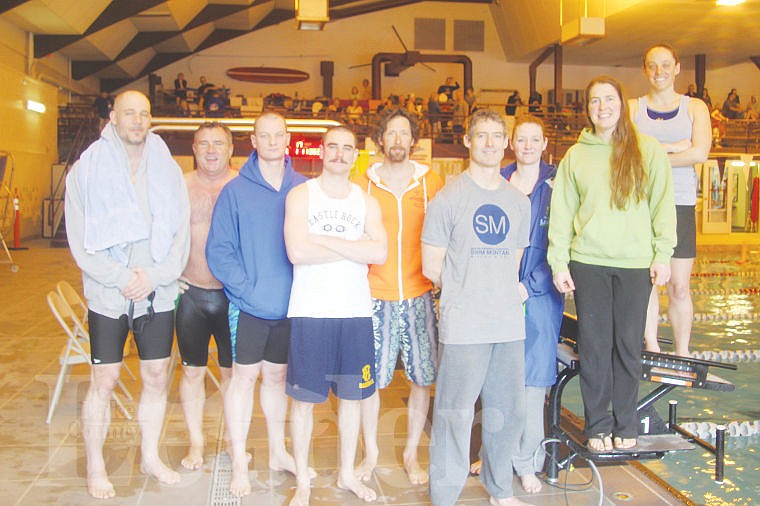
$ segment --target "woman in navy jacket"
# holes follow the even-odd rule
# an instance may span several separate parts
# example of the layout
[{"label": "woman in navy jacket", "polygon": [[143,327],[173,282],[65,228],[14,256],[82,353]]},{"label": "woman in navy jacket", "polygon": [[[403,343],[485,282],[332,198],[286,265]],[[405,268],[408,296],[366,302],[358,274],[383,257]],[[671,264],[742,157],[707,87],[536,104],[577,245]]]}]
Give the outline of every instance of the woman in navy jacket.
[{"label": "woman in navy jacket", "polygon": [[512,463],[524,489],[529,493],[538,493],[542,485],[535,475],[543,469],[543,451],[538,452],[541,458],[535,463],[534,455],[544,436],[544,403],[546,388],[556,383],[557,369],[556,360],[558,339],[562,318],[564,299],[554,286],[551,271],[547,262],[549,210],[555,167],[544,162],[541,157],[547,145],[543,132],[543,122],[532,114],[517,117],[509,143],[517,160],[500,171],[502,176],[528,196],[531,203],[530,243],[523,253],[519,274],[520,283],[519,288],[525,307],[526,329],[525,355],[526,421],[518,452]]}]

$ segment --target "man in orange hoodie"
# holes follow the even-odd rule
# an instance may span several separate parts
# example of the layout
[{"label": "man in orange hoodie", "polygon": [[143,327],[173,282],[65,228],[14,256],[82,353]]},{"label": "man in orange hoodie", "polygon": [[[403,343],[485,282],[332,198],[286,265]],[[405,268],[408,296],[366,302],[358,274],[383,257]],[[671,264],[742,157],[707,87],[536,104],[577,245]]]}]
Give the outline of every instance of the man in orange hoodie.
[{"label": "man in orange hoodie", "polygon": [[[437,325],[432,292],[433,285],[422,273],[421,248],[421,231],[428,203],[444,183],[430,168],[409,159],[419,135],[416,119],[412,113],[402,108],[392,108],[382,112],[371,138],[384,154],[384,162],[372,165],[356,183],[380,202],[383,221],[388,237],[388,255],[385,265],[370,265],[369,280],[373,303],[373,320],[376,362],[376,384],[378,389],[386,388],[392,380],[398,355],[400,350],[410,388],[408,407],[408,435],[403,455],[404,467],[412,484],[419,485],[428,483],[428,472],[419,465],[417,453],[428,411],[431,385],[435,382],[437,366]],[[365,444],[365,459],[356,470],[360,478],[366,481],[370,478],[378,459],[377,430],[380,402],[378,393],[362,402],[362,425]]]}]

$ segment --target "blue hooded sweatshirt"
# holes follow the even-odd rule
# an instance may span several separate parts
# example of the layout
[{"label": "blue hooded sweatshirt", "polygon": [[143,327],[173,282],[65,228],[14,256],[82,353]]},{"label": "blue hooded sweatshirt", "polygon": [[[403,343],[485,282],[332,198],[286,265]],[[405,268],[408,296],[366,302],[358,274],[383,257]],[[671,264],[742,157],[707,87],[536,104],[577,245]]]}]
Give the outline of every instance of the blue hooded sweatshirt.
[{"label": "blue hooded sweatshirt", "polygon": [[[556,173],[555,167],[541,160],[537,182],[529,196],[531,204],[531,218],[529,246],[524,250],[519,272],[519,280],[526,287],[529,297],[525,302],[526,326],[525,357],[525,385],[539,387],[552,386],[556,381],[557,367],[556,362],[557,346],[564,305],[564,299],[554,286],[551,271],[547,262],[549,210],[552,192],[551,182]],[[501,176],[509,179],[516,170],[516,163],[512,163],[501,170]]]},{"label": "blue hooded sweatshirt", "polygon": [[284,239],[285,200],[288,193],[292,188],[305,181],[305,177],[295,172],[289,157],[285,157],[285,171],[280,190],[275,190],[262,176],[258,162],[258,153],[254,151],[240,170],[239,175],[227,183],[220,193],[214,209],[206,246],[207,261],[212,274],[223,284],[226,295],[241,311],[262,319],[274,320],[286,318],[292,281],[292,265],[287,256]]}]

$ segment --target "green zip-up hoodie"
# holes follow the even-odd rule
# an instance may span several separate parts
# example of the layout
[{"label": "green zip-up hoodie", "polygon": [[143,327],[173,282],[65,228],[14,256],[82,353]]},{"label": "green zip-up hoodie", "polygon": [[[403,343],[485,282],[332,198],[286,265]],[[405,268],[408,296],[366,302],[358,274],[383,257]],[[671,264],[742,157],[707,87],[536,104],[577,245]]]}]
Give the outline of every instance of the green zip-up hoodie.
[{"label": "green zip-up hoodie", "polygon": [[618,209],[611,204],[610,171],[611,144],[597,136],[589,129],[583,129],[577,143],[569,149],[559,165],[551,203],[551,214],[548,233],[549,237],[548,261],[554,274],[568,271],[569,260],[587,264],[623,268],[649,268],[653,263],[668,264],[676,242],[676,219],[671,165],[664,150],[653,137],[637,132],[645,172],[649,175],[645,198],[637,203],[632,197],[624,210]]}]

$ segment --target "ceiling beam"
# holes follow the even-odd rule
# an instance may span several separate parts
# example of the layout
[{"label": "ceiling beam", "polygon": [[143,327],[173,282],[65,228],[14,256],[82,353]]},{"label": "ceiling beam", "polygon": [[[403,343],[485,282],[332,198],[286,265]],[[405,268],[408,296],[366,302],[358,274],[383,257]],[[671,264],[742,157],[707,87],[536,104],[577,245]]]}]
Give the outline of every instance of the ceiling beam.
[{"label": "ceiling beam", "polygon": [[143,11],[165,2],[167,0],[113,0],[100,14],[84,33],[77,35],[34,35],[34,50],[35,58],[40,58],[59,50],[86,37],[91,34],[136,15]]},{"label": "ceiling beam", "polygon": [[142,70],[139,77],[145,76],[174,62],[193,54],[193,52],[189,51],[188,52],[174,53],[157,53],[146,66]]},{"label": "ceiling beam", "polygon": [[75,80],[81,80],[113,64],[114,62],[110,60],[97,60],[95,61],[72,61],[71,66],[72,78]]},{"label": "ceiling beam", "polygon": [[[286,9],[274,9],[256,25],[249,30],[215,30],[197,47],[192,52],[182,53],[162,53],[156,54],[152,60],[146,66],[134,79],[135,80],[145,76],[152,72],[191,55],[197,52],[265,27],[274,25],[286,20],[294,18],[294,12]],[[105,80],[101,79],[101,83]]]},{"label": "ceiling beam", "polygon": [[100,79],[100,89],[103,91],[112,92],[133,82],[135,79],[127,78],[107,78],[103,79]]},{"label": "ceiling beam", "polygon": [[28,2],[28,0],[0,0],[0,14],[8,11],[20,5]]},{"label": "ceiling beam", "polygon": [[295,11],[287,9],[278,9],[276,8],[271,11],[256,25],[252,27],[251,32],[262,28],[269,27],[291,19],[295,19]]},{"label": "ceiling beam", "polygon": [[237,13],[248,9],[252,6],[247,5],[213,4],[208,4],[182,29],[186,31],[214,21]]},{"label": "ceiling beam", "polygon": [[[145,49],[156,45],[198,27],[251,8],[253,6],[247,6],[215,4],[210,4],[203,9],[184,27],[180,31],[138,32],[133,38],[122,50],[112,63],[120,61]],[[232,38],[249,33],[248,30],[239,31],[229,30],[216,30],[193,51],[198,51],[226,41]],[[86,61],[81,65],[77,65],[78,61],[73,64],[80,72],[75,79],[81,79],[102,70],[102,67],[95,66]],[[293,17],[292,12],[283,9],[283,12],[274,14],[270,13],[254,29],[261,27],[262,23],[267,22],[274,24],[281,22],[284,13],[289,13],[289,17]],[[178,59],[184,58],[188,54],[182,53],[170,53],[174,56],[182,54]],[[155,69],[147,71],[143,70],[138,77],[146,75]],[[167,65],[177,60],[171,60]],[[91,71],[88,75],[88,69]]]},{"label": "ceiling beam", "polygon": [[156,45],[183,33],[183,31],[156,31],[154,32],[138,32],[133,38],[122,50],[114,60],[116,62],[135,54],[145,49]]}]

